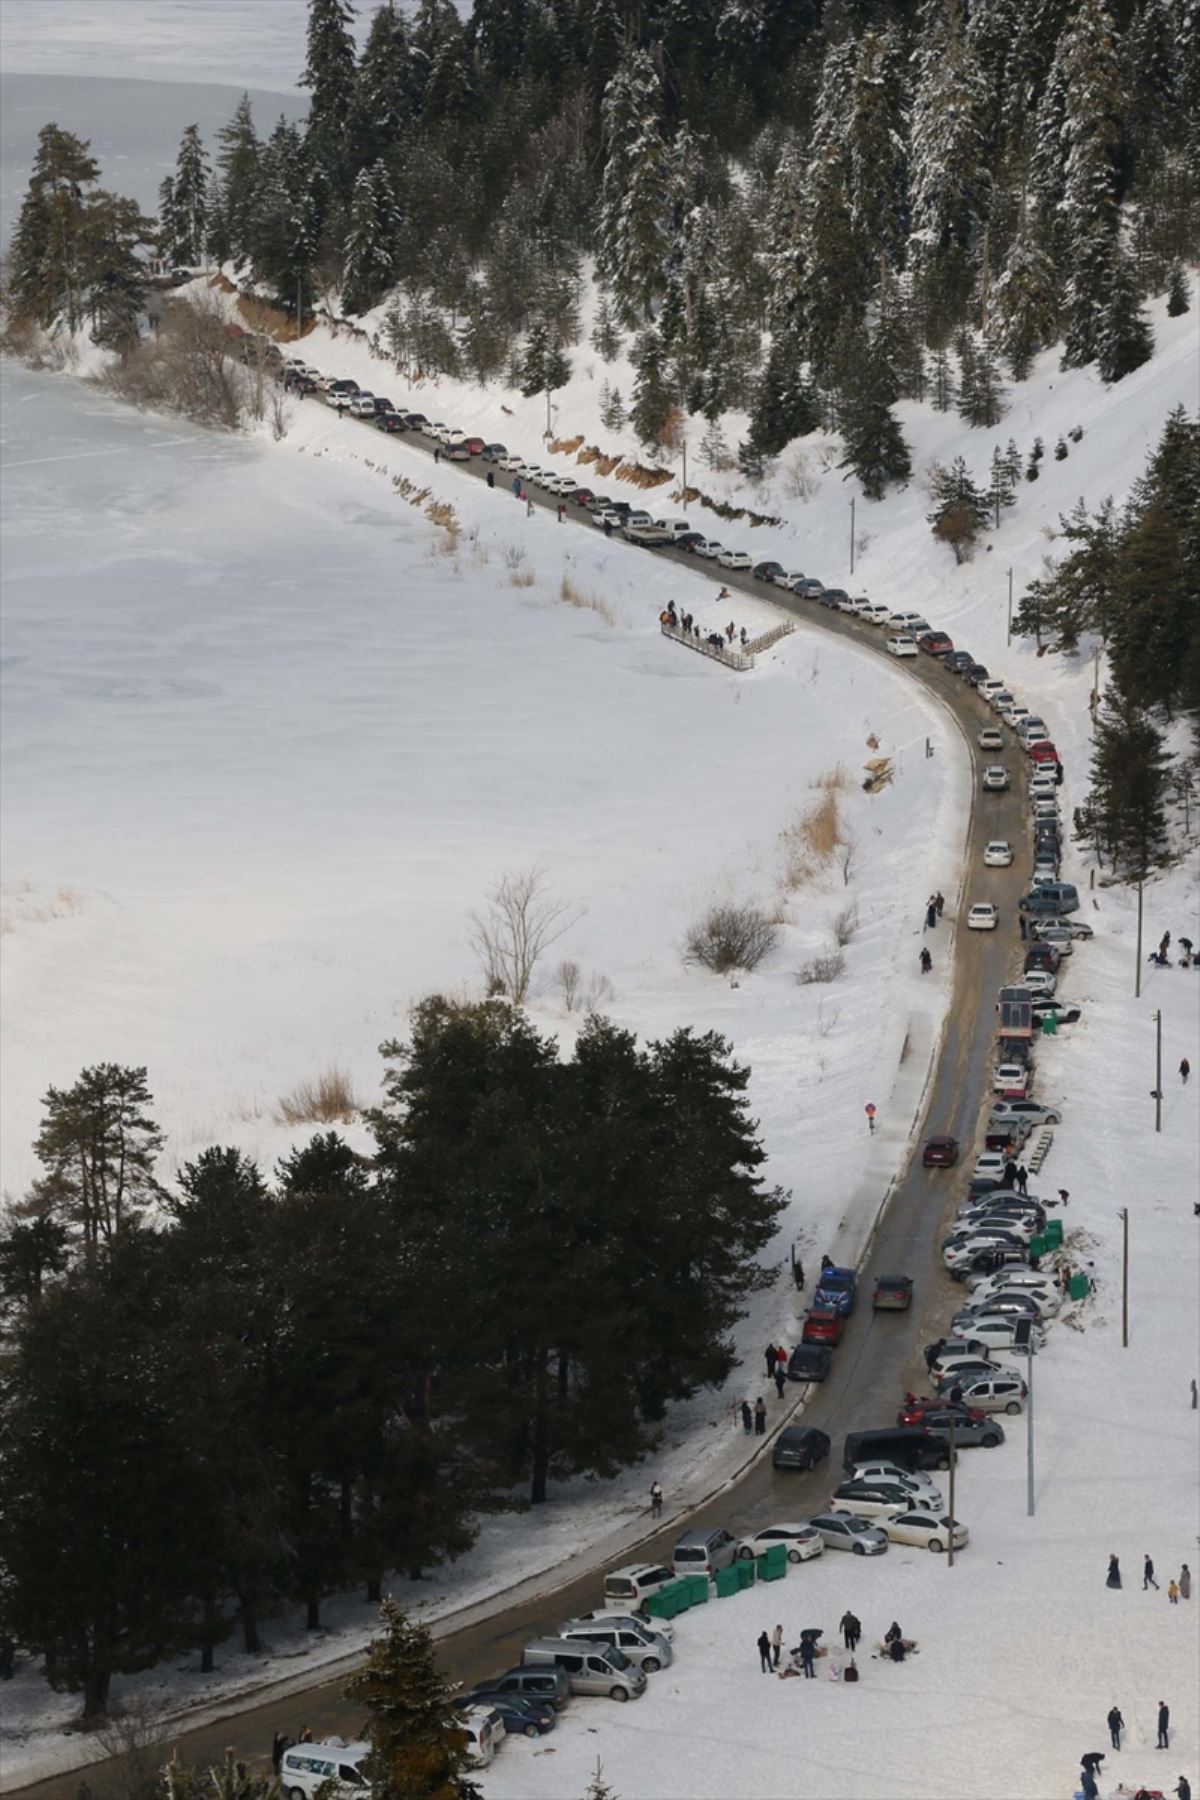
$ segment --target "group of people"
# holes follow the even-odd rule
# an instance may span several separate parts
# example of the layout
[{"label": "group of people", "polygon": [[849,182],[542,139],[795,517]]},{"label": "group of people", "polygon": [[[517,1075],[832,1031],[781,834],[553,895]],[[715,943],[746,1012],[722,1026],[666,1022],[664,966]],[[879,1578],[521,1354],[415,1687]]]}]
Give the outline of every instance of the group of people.
[{"label": "group of people", "polygon": [[[1194,967],[1200,968],[1200,957],[1195,955],[1192,941],[1184,936],[1178,940],[1180,953],[1178,966],[1185,970]],[[1171,967],[1170,959],[1167,954],[1171,943],[1171,932],[1165,931],[1156,951],[1151,951],[1148,961],[1159,967]]]},{"label": "group of people", "polygon": [[276,1731],[272,1741],[271,1758],[274,1774],[277,1780],[280,1777],[283,1757],[286,1751],[298,1743],[303,1744],[313,1742],[312,1728],[305,1726],[299,1734],[298,1738],[294,1740],[282,1731]]},{"label": "group of people", "polygon": [[763,1397],[759,1395],[752,1409],[747,1399],[740,1401],[739,1411],[743,1430],[746,1435],[752,1434],[759,1436],[765,1435],[767,1416],[767,1409]]},{"label": "group of people", "polygon": [[[800,1632],[800,1642],[788,1652],[788,1662],[781,1668],[784,1640],[783,1626],[778,1623],[769,1635],[764,1628],[757,1640],[761,1673],[777,1673],[783,1678],[798,1676],[808,1679],[815,1679],[815,1661],[822,1653],[818,1645],[824,1628],[806,1628]],[[854,1655],[861,1639],[862,1623],[848,1608],[839,1623],[845,1649],[849,1654],[849,1663],[843,1668],[837,1664],[831,1665],[831,1676],[842,1681],[857,1682],[859,1677]],[[915,1645],[905,1637],[898,1623],[894,1620],[883,1637],[883,1650],[886,1658],[894,1662],[902,1662]]]},{"label": "group of people", "polygon": [[768,1377],[774,1381],[779,1399],[783,1399],[786,1389],[786,1377],[789,1359],[789,1353],[786,1347],[767,1344],[764,1354]]},{"label": "group of people", "polygon": [[[674,600],[670,600],[659,615],[660,625],[682,633],[698,642],[702,641],[714,649],[723,652],[732,647],[736,636],[742,649],[746,649],[748,642],[748,633],[743,626],[739,632],[734,621],[730,620],[723,631],[703,632],[691,612],[680,613],[676,608]],[[721,598],[729,598],[727,590],[722,590]]]},{"label": "group of people", "polygon": [[[1177,1604],[1180,1598],[1190,1601],[1191,1589],[1190,1567],[1184,1562],[1177,1578],[1172,1578],[1168,1584],[1167,1595],[1170,1603]],[[1156,1578],[1154,1563],[1149,1553],[1145,1553],[1143,1563],[1143,1592],[1150,1590],[1160,1591],[1160,1585]],[[1119,1589],[1123,1586],[1118,1556],[1110,1553],[1106,1582],[1108,1588]]]},{"label": "group of people", "polygon": [[944,895],[939,891],[929,897],[926,905],[925,928],[930,929],[935,929],[943,914],[945,905]]}]

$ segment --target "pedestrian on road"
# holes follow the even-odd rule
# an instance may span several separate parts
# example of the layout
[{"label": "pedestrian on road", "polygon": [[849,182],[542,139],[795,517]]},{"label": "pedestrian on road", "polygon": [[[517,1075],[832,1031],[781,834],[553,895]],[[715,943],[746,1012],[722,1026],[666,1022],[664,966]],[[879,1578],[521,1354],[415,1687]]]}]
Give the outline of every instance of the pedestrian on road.
[{"label": "pedestrian on road", "polygon": [[1083,1766],[1080,1777],[1080,1790],[1083,1796],[1083,1800],[1099,1800],[1099,1790],[1094,1776],[1089,1768]]},{"label": "pedestrian on road", "polygon": [[526,513],[527,517],[531,517],[534,509],[532,498],[527,496],[526,499]]},{"label": "pedestrian on road", "polygon": [[434,458],[435,466],[440,464],[441,456],[441,451],[440,447],[435,447]]},{"label": "pedestrian on road", "polygon": [[290,1739],[281,1731],[277,1731],[274,1735],[272,1742],[271,1757],[275,1778],[280,1778],[282,1759],[286,1750],[290,1745]]},{"label": "pedestrian on road", "polygon": [[1110,1555],[1106,1585],[1111,1588],[1121,1588],[1122,1583],[1118,1559],[1116,1555]]},{"label": "pedestrian on road", "polygon": [[661,1484],[656,1480],[651,1483],[650,1494],[650,1500],[652,1517],[657,1518],[661,1516],[664,1496]]},{"label": "pedestrian on road", "polygon": [[755,1425],[755,1435],[765,1435],[767,1411],[764,1401],[760,1394],[756,1402],[754,1411]]},{"label": "pedestrian on road", "polygon": [[564,521],[566,508],[564,504],[560,502],[556,509],[558,522],[561,523]]},{"label": "pedestrian on road", "polygon": [[493,471],[489,470],[486,477],[486,484],[489,489],[494,489],[495,485],[495,476]]},{"label": "pedestrian on road", "polygon": [[928,949],[923,947],[920,953],[920,966],[923,974],[931,971],[932,965],[932,958]]},{"label": "pedestrian on road", "polygon": [[1143,1592],[1153,1585],[1157,1592],[1159,1585],[1155,1578],[1153,1561],[1147,1553],[1144,1557],[1143,1576]]},{"label": "pedestrian on road", "polygon": [[1189,1566],[1183,1563],[1178,1579],[1179,1590],[1184,1601],[1190,1599],[1191,1580]]},{"label": "pedestrian on road", "polygon": [[1121,1747],[1121,1734],[1125,1727],[1123,1716],[1114,1703],[1107,1716],[1107,1722],[1110,1733],[1110,1741],[1113,1748],[1119,1751]]},{"label": "pedestrian on road", "polygon": [[773,1343],[768,1343],[764,1353],[767,1374],[769,1378],[773,1376],[778,1357],[778,1351]]},{"label": "pedestrian on road", "polygon": [[803,1290],[805,1283],[805,1277],[802,1262],[798,1258],[793,1261],[793,1278],[795,1287],[798,1292]]},{"label": "pedestrian on road", "polygon": [[945,903],[944,895],[939,891],[935,894],[934,903],[937,918],[940,920],[943,915]]},{"label": "pedestrian on road", "polygon": [[778,1397],[781,1401],[784,1397],[786,1386],[786,1364],[779,1362],[775,1366],[774,1380]]},{"label": "pedestrian on road", "polygon": [[1026,919],[1024,914],[1019,914],[1019,928],[1021,941],[1026,941],[1028,937],[1028,929]]},{"label": "pedestrian on road", "polygon": [[1065,1189],[1058,1189],[1058,1197],[1060,1205],[1065,1208],[1069,1201],[1069,1191]]},{"label": "pedestrian on road", "polygon": [[520,497],[521,486],[519,477],[514,475],[511,485],[511,490],[516,497]]},{"label": "pedestrian on road", "polygon": [[757,1642],[757,1647],[760,1657],[760,1664],[761,1672],[769,1674],[772,1672],[771,1653],[771,1641],[765,1629],[759,1635]]},{"label": "pedestrian on road", "polygon": [[800,1652],[803,1673],[806,1679],[815,1679],[814,1663],[816,1646],[812,1637],[802,1636]]},{"label": "pedestrian on road", "polygon": [[782,1624],[777,1624],[771,1634],[772,1659],[774,1669],[778,1670],[780,1663],[784,1636]]},{"label": "pedestrian on road", "polygon": [[1174,1604],[1178,1603],[1180,1590],[1176,1581],[1173,1578],[1169,1583],[1167,1591],[1169,1603]]},{"label": "pedestrian on road", "polygon": [[925,1347],[924,1358],[927,1372],[931,1372],[934,1363],[937,1359],[945,1345],[945,1338],[941,1338]]},{"label": "pedestrian on road", "polygon": [[604,524],[604,534],[606,538],[611,538],[612,534],[612,523],[610,519],[605,519]]},{"label": "pedestrian on road", "polygon": [[1169,1748],[1169,1706],[1161,1699],[1158,1704],[1157,1721],[1157,1748]]},{"label": "pedestrian on road", "polygon": [[740,1406],[740,1412],[744,1433],[749,1435],[753,1432],[753,1415],[748,1401],[743,1399]]},{"label": "pedestrian on road", "polygon": [[1179,1066],[1179,1074],[1182,1082],[1185,1086],[1190,1076],[1190,1064],[1189,1060],[1186,1056],[1181,1059]]},{"label": "pedestrian on road", "polygon": [[1018,1164],[1016,1174],[1017,1187],[1020,1194],[1024,1195],[1027,1193],[1028,1181],[1028,1172],[1025,1166]]}]

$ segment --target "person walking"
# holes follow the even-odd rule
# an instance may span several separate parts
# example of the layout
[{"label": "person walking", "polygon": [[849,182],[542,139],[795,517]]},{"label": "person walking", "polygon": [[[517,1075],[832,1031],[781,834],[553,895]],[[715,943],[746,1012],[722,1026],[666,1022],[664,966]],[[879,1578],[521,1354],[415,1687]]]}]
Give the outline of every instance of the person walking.
[{"label": "person walking", "polygon": [[606,518],[603,527],[605,538],[612,538],[612,523],[611,519]]},{"label": "person walking", "polygon": [[441,456],[441,451],[440,447],[435,447],[433,459],[436,465],[440,464]]},{"label": "person walking", "polygon": [[1157,1721],[1157,1737],[1156,1748],[1169,1748],[1169,1707],[1165,1701],[1160,1700],[1158,1704]]},{"label": "person walking", "polygon": [[530,518],[533,514],[534,508],[532,498],[527,496],[526,499],[526,516]]},{"label": "person walking", "polygon": [[1178,1582],[1180,1593],[1184,1600],[1190,1600],[1191,1580],[1189,1567],[1186,1563],[1181,1566]]},{"label": "person walking", "polygon": [[1016,1171],[1016,1183],[1018,1191],[1021,1195],[1026,1195],[1028,1186],[1028,1171],[1023,1164],[1018,1164]]},{"label": "person walking", "polygon": [[845,1649],[853,1652],[856,1648],[861,1635],[861,1623],[849,1608],[839,1622],[839,1628],[842,1632]]},{"label": "person walking", "polygon": [[1155,1579],[1154,1564],[1148,1553],[1144,1556],[1143,1575],[1143,1592],[1152,1587],[1158,1592],[1159,1585]]},{"label": "person walking", "polygon": [[935,894],[934,901],[934,905],[937,918],[940,920],[943,916],[945,901],[943,894],[939,891]]},{"label": "person walking", "polygon": [[923,947],[920,953],[920,966],[923,974],[930,972],[932,967],[932,958],[928,949]]},{"label": "person walking", "polygon": [[784,1634],[782,1625],[777,1623],[771,1634],[771,1641],[773,1668],[778,1671],[779,1668],[783,1645]]},{"label": "person walking", "polygon": [[486,477],[486,484],[489,489],[494,489],[495,485],[495,476],[493,471],[489,470]]},{"label": "person walking", "polygon": [[511,484],[511,490],[515,498],[520,497],[521,485],[519,477],[514,475]]},{"label": "person walking", "polygon": [[564,522],[566,511],[565,504],[560,502],[557,507],[557,516],[559,524]]},{"label": "person walking", "polygon": [[743,1399],[740,1405],[740,1413],[743,1429],[746,1435],[751,1435],[753,1428],[753,1415],[748,1401]]},{"label": "person walking", "polygon": [[767,1374],[769,1378],[773,1377],[774,1372],[778,1359],[778,1350],[772,1342],[766,1346],[764,1353]]},{"label": "person walking", "polygon": [[936,928],[938,915],[935,901],[931,898],[927,905],[925,925],[927,929],[931,929]]},{"label": "person walking", "polygon": [[798,1292],[802,1292],[805,1285],[805,1276],[802,1263],[797,1257],[793,1263],[793,1274],[794,1286]]},{"label": "person walking", "polygon": [[755,1426],[755,1435],[760,1436],[765,1434],[767,1411],[765,1403],[761,1394],[756,1401],[754,1412]]},{"label": "person walking", "polygon": [[652,1517],[657,1518],[661,1516],[663,1505],[664,1494],[661,1484],[656,1480],[651,1483],[650,1494],[650,1502]]},{"label": "person walking", "polygon": [[815,1679],[814,1661],[815,1657],[815,1641],[810,1637],[802,1635],[800,1650],[800,1654],[804,1678],[809,1679]]},{"label": "person walking", "polygon": [[781,1361],[776,1364],[774,1375],[774,1380],[778,1397],[781,1401],[785,1397],[786,1383],[786,1365]]},{"label": "person walking", "polygon": [[1191,1787],[1185,1775],[1181,1774],[1176,1788],[1174,1792],[1178,1800],[1191,1800]]},{"label": "person walking", "polygon": [[771,1641],[765,1629],[758,1635],[757,1646],[760,1657],[760,1666],[761,1672],[769,1674],[772,1672],[771,1654]]},{"label": "person walking", "polygon": [[1178,1604],[1180,1590],[1176,1581],[1173,1578],[1168,1585],[1167,1593],[1170,1604]]},{"label": "person walking", "polygon": [[281,1772],[282,1759],[286,1749],[290,1747],[290,1740],[283,1731],[276,1731],[272,1741],[271,1758],[274,1774],[277,1780],[280,1776]]},{"label": "person walking", "polygon": [[1110,1741],[1112,1748],[1119,1751],[1121,1747],[1121,1734],[1125,1727],[1123,1716],[1115,1703],[1107,1715],[1107,1723],[1110,1733]]},{"label": "person walking", "polygon": [[1185,1086],[1190,1076],[1190,1064],[1189,1060],[1186,1056],[1181,1059],[1178,1071],[1182,1082]]}]

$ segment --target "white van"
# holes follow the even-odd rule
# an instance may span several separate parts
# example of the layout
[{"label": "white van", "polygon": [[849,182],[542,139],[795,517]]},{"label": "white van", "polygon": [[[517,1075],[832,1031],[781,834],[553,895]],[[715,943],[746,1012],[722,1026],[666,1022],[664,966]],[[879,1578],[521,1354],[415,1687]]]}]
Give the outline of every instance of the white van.
[{"label": "white van", "polygon": [[672,539],[676,539],[694,530],[694,525],[686,519],[659,518],[654,521],[655,527],[668,531],[671,535]]},{"label": "white van", "polygon": [[317,1742],[299,1743],[286,1750],[281,1760],[280,1781],[286,1800],[311,1800],[323,1783],[332,1781],[338,1793],[345,1795],[364,1795],[369,1785],[361,1766],[371,1750],[368,1743],[359,1741],[353,1743]]},{"label": "white van", "polygon": [[572,1695],[600,1696],[623,1702],[643,1696],[648,1679],[619,1649],[582,1642],[569,1642],[564,1639],[535,1639],[526,1644],[522,1652],[522,1666],[529,1668],[557,1668],[565,1675]]},{"label": "white van", "polygon": [[659,1564],[627,1565],[607,1575],[604,1580],[604,1605],[606,1609],[623,1612],[641,1612],[644,1608],[646,1600],[663,1588],[675,1582],[679,1578],[672,1569]]},{"label": "white van", "polygon": [[462,1711],[455,1721],[455,1726],[467,1734],[472,1765],[476,1767],[488,1767],[506,1733],[502,1716],[496,1709],[483,1703]]},{"label": "white van", "polygon": [[879,603],[865,602],[860,610],[860,616],[867,622],[877,626],[886,625],[891,619],[891,610],[885,603]]}]

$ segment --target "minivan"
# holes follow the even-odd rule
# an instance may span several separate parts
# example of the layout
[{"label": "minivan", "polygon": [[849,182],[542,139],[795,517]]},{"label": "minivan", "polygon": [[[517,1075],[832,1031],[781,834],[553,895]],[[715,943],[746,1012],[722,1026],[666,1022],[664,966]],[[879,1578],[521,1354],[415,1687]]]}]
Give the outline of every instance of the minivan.
[{"label": "minivan", "polygon": [[349,1744],[314,1742],[300,1743],[284,1751],[280,1769],[280,1780],[286,1800],[309,1800],[325,1782],[333,1782],[340,1793],[366,1792],[369,1785],[360,1765],[370,1753],[370,1745],[363,1740]]},{"label": "minivan", "polygon": [[1059,881],[1039,881],[1034,884],[1034,892],[1052,896],[1057,902],[1060,912],[1065,914],[1078,909],[1080,904],[1077,887],[1073,884]]},{"label": "minivan", "polygon": [[603,1587],[604,1607],[623,1612],[644,1610],[647,1599],[678,1578],[673,1570],[657,1564],[626,1565],[605,1576]]},{"label": "minivan", "polygon": [[913,1469],[950,1468],[951,1454],[948,1440],[942,1435],[911,1426],[848,1432],[844,1447],[843,1466],[848,1470],[859,1464],[874,1460],[887,1461],[900,1467]]},{"label": "minivan", "polygon": [[487,1767],[492,1761],[496,1751],[507,1732],[501,1714],[485,1701],[469,1709],[462,1710],[454,1723],[468,1738],[468,1754],[474,1767]]},{"label": "minivan", "polygon": [[716,1572],[732,1563],[736,1554],[736,1539],[722,1526],[688,1531],[680,1538],[673,1551],[673,1566],[677,1576],[705,1575],[711,1578]]},{"label": "minivan", "polygon": [[647,1626],[626,1621],[572,1620],[559,1627],[559,1636],[566,1642],[590,1643],[619,1650],[636,1667],[649,1674],[669,1666],[673,1660],[672,1648],[665,1638]]},{"label": "minivan", "polygon": [[522,1665],[529,1668],[555,1668],[565,1675],[571,1694],[605,1696],[621,1702],[642,1696],[646,1688],[647,1678],[620,1650],[602,1646],[570,1645],[560,1638],[531,1639],[522,1652]]}]

